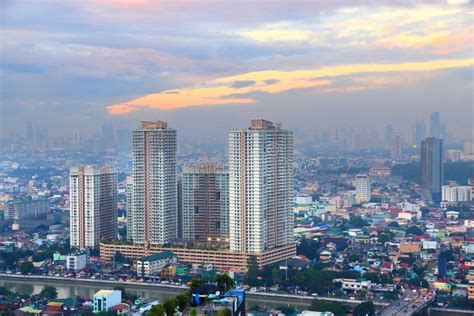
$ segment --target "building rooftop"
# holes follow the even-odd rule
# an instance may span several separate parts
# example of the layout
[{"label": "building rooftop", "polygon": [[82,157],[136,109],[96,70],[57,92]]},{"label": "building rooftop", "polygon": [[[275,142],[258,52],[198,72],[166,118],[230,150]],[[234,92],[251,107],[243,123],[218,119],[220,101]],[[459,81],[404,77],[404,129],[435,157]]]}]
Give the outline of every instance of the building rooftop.
[{"label": "building rooftop", "polygon": [[165,251],[163,252],[146,256],[141,258],[140,261],[153,261],[160,260],[168,258],[175,256],[175,255],[173,252],[169,251]]}]

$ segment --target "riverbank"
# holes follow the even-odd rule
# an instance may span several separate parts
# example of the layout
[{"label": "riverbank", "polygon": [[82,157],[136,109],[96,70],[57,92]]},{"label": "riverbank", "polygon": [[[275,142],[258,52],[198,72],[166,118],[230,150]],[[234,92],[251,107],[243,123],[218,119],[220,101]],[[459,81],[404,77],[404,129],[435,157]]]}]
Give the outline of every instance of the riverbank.
[{"label": "riverbank", "polygon": [[[1,274],[0,275],[0,286],[6,286],[11,289],[18,290],[32,294],[39,293],[44,286],[48,285],[56,287],[60,298],[77,296],[92,297],[93,294],[100,289],[111,289],[117,286],[121,286],[132,293],[145,297],[154,297],[160,300],[175,296],[180,293],[184,292],[189,288],[186,286],[173,285],[169,284],[137,282],[130,282],[90,279],[70,278],[48,276]],[[254,293],[246,292],[247,308],[251,308],[257,306],[264,308],[276,308],[282,306],[291,306],[299,311],[306,309],[310,306],[312,300],[316,299],[340,302],[353,307],[363,301],[337,298],[317,297],[278,293],[260,292]],[[453,309],[431,308],[431,316],[438,316],[445,315],[450,316],[474,316],[474,311],[468,311]],[[380,302],[374,302],[378,310],[388,305],[388,303]]]}]

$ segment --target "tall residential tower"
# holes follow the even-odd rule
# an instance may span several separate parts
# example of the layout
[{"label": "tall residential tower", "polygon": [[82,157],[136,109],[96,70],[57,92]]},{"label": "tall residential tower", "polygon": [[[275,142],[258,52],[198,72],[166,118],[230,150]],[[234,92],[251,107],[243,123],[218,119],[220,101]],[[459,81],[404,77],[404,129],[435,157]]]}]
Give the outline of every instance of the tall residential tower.
[{"label": "tall residential tower", "polygon": [[229,211],[229,174],[223,167],[208,163],[198,166],[186,166],[183,172],[182,183],[182,220],[183,238],[189,240],[194,240],[203,242],[208,241],[228,241],[229,233],[229,225],[228,221]]},{"label": "tall residential tower", "polygon": [[293,184],[293,135],[291,131],[282,129],[271,122],[261,119],[252,119],[249,129],[233,130],[229,132],[229,235],[231,251],[250,253],[261,253],[267,250],[291,244],[293,240],[293,214],[291,208]]},{"label": "tall residential tower", "polygon": [[70,242],[71,246],[82,249],[87,248],[96,248],[102,239],[115,239],[117,236],[117,173],[114,169],[104,168],[100,169],[93,166],[88,166],[84,167],[74,167],[70,169]]},{"label": "tall residential tower", "polygon": [[133,131],[132,175],[133,179],[132,203],[128,218],[130,232],[128,236],[135,244],[154,245],[160,245],[171,242],[177,238],[177,181],[176,174],[177,134],[176,130],[168,128],[166,122],[156,121],[142,121],[141,126]]}]

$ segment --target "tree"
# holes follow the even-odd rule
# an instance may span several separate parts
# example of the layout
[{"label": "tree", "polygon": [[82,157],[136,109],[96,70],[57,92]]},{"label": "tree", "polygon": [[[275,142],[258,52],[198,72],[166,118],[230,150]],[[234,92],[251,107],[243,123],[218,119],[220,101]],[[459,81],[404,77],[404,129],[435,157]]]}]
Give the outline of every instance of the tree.
[{"label": "tree", "polygon": [[125,258],[121,252],[119,251],[117,251],[114,256],[114,258],[113,258],[116,263],[124,263],[126,259]]},{"label": "tree", "polygon": [[351,262],[355,262],[359,260],[360,258],[361,257],[357,254],[354,253],[350,255],[348,259]]},{"label": "tree", "polygon": [[442,258],[446,259],[447,262],[452,261],[456,260],[455,259],[453,255],[451,250],[448,249],[440,252],[438,258]]},{"label": "tree", "polygon": [[416,236],[423,235],[424,232],[419,227],[415,226],[412,226],[406,230],[406,234],[408,235],[411,234]]},{"label": "tree", "polygon": [[192,316],[197,316],[197,312],[196,308],[192,308],[190,314]]},{"label": "tree", "polygon": [[164,301],[163,306],[164,310],[166,311],[166,315],[169,316],[173,316],[175,312],[177,305],[177,300],[174,298],[169,298]]},{"label": "tree", "polygon": [[327,302],[320,300],[317,299],[313,300],[310,306],[310,310],[315,311],[325,312],[326,311],[334,313],[335,316],[344,316],[348,313],[348,308],[341,303],[339,302]]},{"label": "tree", "polygon": [[187,293],[183,293],[176,296],[177,305],[179,309],[181,312],[185,310],[188,304],[189,300],[189,296]]},{"label": "tree", "polygon": [[319,242],[312,239],[309,239],[303,238],[300,243],[297,247],[297,254],[306,256],[309,260],[314,260],[317,256],[317,252],[320,247],[320,243]]},{"label": "tree", "polygon": [[369,301],[370,302],[363,302],[359,304],[354,308],[353,315],[356,316],[374,316],[375,314],[375,308],[373,303]]},{"label": "tree", "polygon": [[216,284],[220,291],[226,292],[232,288],[233,288],[234,284],[234,282],[232,278],[226,273],[221,273],[216,276]]},{"label": "tree", "polygon": [[384,233],[383,233],[378,236],[378,242],[381,242],[379,243],[385,244],[385,243],[390,241],[391,239],[391,238],[390,234]]},{"label": "tree", "polygon": [[226,309],[219,310],[217,313],[217,316],[230,316],[232,315],[232,311],[228,308],[224,308]]},{"label": "tree", "polygon": [[295,310],[292,306],[282,305],[276,308],[276,309],[281,311],[282,313],[286,315],[290,315],[295,314]]},{"label": "tree", "polygon": [[34,267],[33,263],[28,261],[29,262],[23,262],[20,267],[20,270],[23,275],[25,275],[31,273],[34,268]]},{"label": "tree", "polygon": [[164,307],[160,304],[156,304],[158,305],[154,305],[147,314],[149,316],[165,316],[165,311]]},{"label": "tree", "polygon": [[362,228],[366,226],[369,226],[369,223],[361,217],[359,216],[355,216],[351,219],[351,223],[354,227],[358,228]]},{"label": "tree", "polygon": [[254,256],[250,256],[248,262],[247,281],[248,285],[253,286],[258,285],[258,267],[257,258]]},{"label": "tree", "polygon": [[388,227],[393,228],[399,228],[399,226],[398,222],[394,221],[390,222],[388,225]]},{"label": "tree", "polygon": [[57,298],[57,293],[58,295],[56,288],[51,286],[45,286],[41,291],[39,294],[39,296],[44,298],[48,300],[52,300]]},{"label": "tree", "polygon": [[203,284],[204,284],[204,280],[201,278],[196,278],[198,279],[193,279],[191,282],[190,287],[192,292],[195,292],[198,287]]}]

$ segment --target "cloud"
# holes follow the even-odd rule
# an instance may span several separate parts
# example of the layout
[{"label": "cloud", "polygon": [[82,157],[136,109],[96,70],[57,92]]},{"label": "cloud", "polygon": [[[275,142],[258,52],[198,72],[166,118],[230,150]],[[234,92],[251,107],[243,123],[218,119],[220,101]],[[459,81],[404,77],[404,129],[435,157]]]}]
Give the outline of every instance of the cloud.
[{"label": "cloud", "polygon": [[243,80],[241,81],[235,81],[232,85],[233,88],[241,88],[251,86],[255,84],[256,82],[252,80]]},{"label": "cloud", "polygon": [[[354,75],[359,75],[383,73],[400,73],[425,72],[453,68],[462,68],[471,67],[474,63],[474,59],[453,59],[451,60],[437,60],[422,62],[417,62],[393,64],[353,64],[333,66],[310,70],[281,71],[275,70],[251,72],[233,76],[214,79],[204,82],[197,86],[180,89],[174,89],[172,94],[167,91],[147,95],[127,102],[111,105],[107,107],[108,112],[115,115],[129,113],[140,108],[151,108],[165,110],[186,107],[205,105],[221,105],[237,103],[253,103],[257,101],[249,95],[253,93],[266,93],[273,94],[295,89],[314,88],[324,86],[329,92],[338,90],[330,87],[332,78]],[[393,81],[386,79],[377,81],[372,77],[372,82],[381,85],[387,85],[391,83],[399,83],[399,80]],[[252,85],[234,86],[236,82],[254,83]],[[271,84],[266,83],[271,79]]]}]

